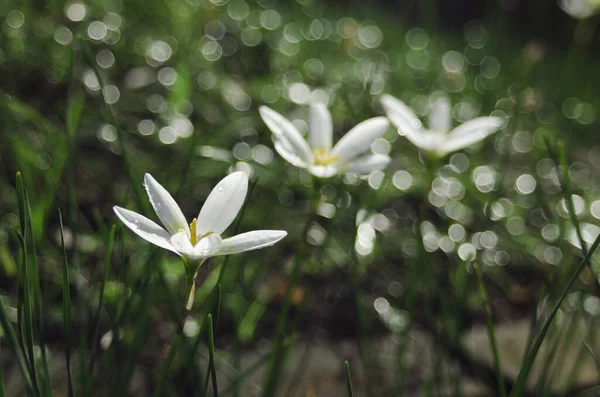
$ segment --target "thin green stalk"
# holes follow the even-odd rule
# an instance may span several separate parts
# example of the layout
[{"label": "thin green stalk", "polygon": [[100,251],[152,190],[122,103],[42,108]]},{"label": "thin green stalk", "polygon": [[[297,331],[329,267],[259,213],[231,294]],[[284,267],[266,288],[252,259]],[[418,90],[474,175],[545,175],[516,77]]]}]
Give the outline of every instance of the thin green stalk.
[{"label": "thin green stalk", "polygon": [[213,315],[209,314],[207,319],[208,323],[209,347],[209,367],[211,371],[211,378],[213,393],[214,397],[218,397],[218,390],[216,373],[215,362],[214,334],[212,316]]},{"label": "thin green stalk", "polygon": [[216,308],[217,310],[216,321],[215,320],[216,327],[215,327],[218,331],[218,326],[220,315],[220,308],[222,300],[222,287],[220,283],[218,284],[217,285],[217,304]]},{"label": "thin green stalk", "polygon": [[500,397],[504,397],[507,395],[503,379],[500,359],[497,345],[495,335],[490,304],[483,280],[477,264],[473,264],[473,268],[479,285],[480,294],[484,305],[484,309],[486,317],[486,322],[488,337],[492,354],[494,366],[496,370],[498,385],[498,392]]},{"label": "thin green stalk", "polygon": [[99,344],[100,322],[100,315],[103,305],[105,293],[105,288],[109,272],[115,236],[116,225],[113,224],[110,229],[108,238],[103,271],[103,275],[100,287],[100,295],[97,309],[92,321],[94,333],[91,346],[92,346],[89,363],[89,372],[93,374],[94,365],[97,352],[97,348]]},{"label": "thin green stalk", "polygon": [[210,378],[211,373],[211,369],[209,365],[206,370],[206,374],[205,374],[201,397],[208,397],[209,388],[210,382],[211,376]]},{"label": "thin green stalk", "polygon": [[16,233],[18,239],[21,246],[22,254],[22,262],[21,267],[22,271],[21,280],[23,284],[23,318],[22,316],[23,324],[21,325],[24,335],[24,346],[27,353],[25,356],[27,358],[33,384],[37,395],[40,395],[38,370],[34,352],[34,318],[33,312],[34,310],[33,295],[31,291],[31,282],[30,271],[28,261],[28,253],[26,239],[31,231],[28,227],[29,223],[28,216],[31,213],[27,211],[27,202],[25,190],[20,172],[17,172],[16,179],[18,203],[21,225],[21,232]]},{"label": "thin green stalk", "polygon": [[551,324],[562,303],[581,272],[588,264],[592,255],[595,251],[600,243],[600,236],[598,236],[591,247],[587,254],[583,259],[573,274],[556,304],[545,321],[526,358],[515,382],[509,397],[521,397],[525,391],[527,379],[539,350]]},{"label": "thin green stalk", "polygon": [[353,397],[354,396],[351,376],[350,367],[348,361],[344,361],[345,373],[347,387],[349,397]]},{"label": "thin green stalk", "polygon": [[296,256],[295,256],[291,273],[289,277],[282,306],[277,321],[272,344],[273,344],[270,363],[263,390],[263,397],[275,397],[276,391],[284,362],[285,354],[284,343],[286,326],[288,319],[290,306],[292,299],[292,293],[296,284],[304,258],[304,252],[306,248],[306,235],[314,218],[321,197],[320,190],[315,185],[314,190],[314,195],[307,219],[301,234],[301,243]]},{"label": "thin green stalk", "polygon": [[[77,147],[75,139],[76,133],[84,106],[84,97],[80,95],[76,98],[74,94],[74,88],[77,82],[74,70],[75,70],[76,50],[80,41],[76,38],[71,47],[71,61],[68,73],[68,97],[65,115],[65,127],[67,151],[67,157],[65,170],[65,176],[67,192],[67,219],[72,231],[74,240],[78,234],[77,207],[74,178],[76,171],[76,151]],[[72,250],[71,263],[77,268],[79,264],[78,257],[78,249]]]},{"label": "thin green stalk", "polygon": [[16,357],[17,363],[25,383],[29,395],[36,395],[38,394],[33,385],[30,375],[30,371],[27,365],[25,355],[24,357],[25,352],[21,348],[17,336],[7,314],[3,299],[0,296],[0,323],[2,326],[4,333],[8,340],[10,346],[11,346]]},{"label": "thin green stalk", "polygon": [[558,146],[559,152],[559,163],[561,167],[561,183],[564,195],[564,198],[567,205],[568,213],[569,217],[575,228],[579,242],[580,242],[582,251],[584,256],[587,254],[587,245],[583,237],[580,226],[579,220],[576,213],[572,194],[572,190],[569,182],[570,178],[568,172],[569,167],[567,161],[565,148],[563,143],[559,142]]},{"label": "thin green stalk", "polygon": [[62,214],[59,208],[59,218],[61,238],[61,242],[63,254],[63,278],[62,282],[63,302],[63,327],[65,334],[65,354],[67,373],[68,397],[74,397],[71,364],[71,308],[70,293],[69,270],[67,255],[64,238],[64,231]]},{"label": "thin green stalk", "polygon": [[[563,349],[568,346],[567,344],[573,331],[575,324],[576,324],[572,317],[568,327],[562,327],[556,332],[549,331],[549,335],[546,337],[547,345],[551,346],[547,351],[542,360],[544,363],[540,376],[538,380],[536,390],[545,390],[545,393],[539,393],[543,395],[546,395],[550,389],[551,383],[554,378],[557,367],[557,363],[555,359],[558,357],[564,357],[564,353]],[[550,378],[550,382],[546,381]],[[558,365],[562,364],[561,361]]]},{"label": "thin green stalk", "polygon": [[37,361],[35,360],[34,347],[33,322],[30,286],[26,249],[24,240],[20,233],[16,233],[23,251],[23,259],[22,266],[24,270],[23,281],[24,279],[23,292],[23,324],[24,338],[26,353],[25,357],[27,358],[32,381],[37,395],[40,395],[38,380],[38,376]]},{"label": "thin green stalk", "polygon": [[173,341],[169,349],[166,360],[160,375],[158,384],[157,384],[154,395],[156,397],[160,397],[163,388],[171,365],[182,339],[184,327],[188,316],[191,311],[195,295],[195,278],[198,266],[194,274],[186,276],[187,292],[186,297],[186,303],[182,317]]},{"label": "thin green stalk", "polygon": [[600,374],[600,362],[596,356],[596,355],[593,349],[589,344],[584,341],[582,342],[585,348],[586,349],[593,360],[597,368],[597,370]]},{"label": "thin green stalk", "polygon": [[[27,213],[26,217],[27,221],[27,226],[30,232],[29,246],[31,261],[31,284],[33,299],[33,305],[34,325],[36,328],[38,342],[41,353],[42,385],[45,396],[52,396],[52,389],[48,366],[48,361],[44,336],[43,308],[39,275],[39,269],[37,259],[37,253],[33,227],[31,213],[30,201],[26,189],[24,189],[25,206]],[[27,245],[27,240],[23,240],[26,247]]]}]

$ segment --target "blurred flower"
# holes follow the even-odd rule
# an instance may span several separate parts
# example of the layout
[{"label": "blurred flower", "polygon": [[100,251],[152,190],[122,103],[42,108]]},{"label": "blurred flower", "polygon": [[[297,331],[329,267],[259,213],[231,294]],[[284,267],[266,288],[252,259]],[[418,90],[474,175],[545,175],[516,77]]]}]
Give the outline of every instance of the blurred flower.
[{"label": "blurred flower", "polygon": [[419,149],[432,153],[438,157],[443,157],[450,153],[462,149],[482,140],[489,135],[499,130],[504,124],[503,119],[498,117],[480,117],[470,120],[451,130],[452,119],[450,101],[445,98],[438,99],[434,104],[429,117],[429,129],[422,128],[422,124],[413,111],[401,101],[390,95],[383,95],[381,101],[391,122],[398,128],[398,133],[404,136]]},{"label": "blurred flower", "polygon": [[381,154],[366,154],[374,140],[384,134],[390,124],[385,117],[375,117],[362,122],[355,126],[332,147],[333,133],[333,124],[331,114],[324,104],[313,104],[310,111],[308,142],[291,122],[280,114],[265,106],[259,107],[260,115],[267,126],[273,133],[274,146],[277,151],[285,160],[298,167],[308,169],[313,175],[323,178],[327,178],[342,172],[352,172],[364,175],[385,168],[390,160],[389,156]]},{"label": "blurred flower", "polygon": [[160,247],[174,252],[187,260],[203,260],[212,256],[232,254],[263,248],[274,244],[286,236],[288,232],[275,230],[263,230],[253,231],[222,239],[220,235],[233,221],[243,205],[248,190],[248,180],[246,174],[242,172],[235,172],[222,179],[212,191],[201,209],[197,218],[188,225],[182,211],[172,197],[149,173],[144,176],[144,184],[151,203],[157,215],[167,230],[147,218],[137,213],[117,206],[112,207],[116,214],[132,231],[147,241]]},{"label": "blurred flower", "polygon": [[590,17],[596,14],[600,11],[600,0],[558,0],[558,4],[561,9],[571,16],[577,19],[585,19]]}]

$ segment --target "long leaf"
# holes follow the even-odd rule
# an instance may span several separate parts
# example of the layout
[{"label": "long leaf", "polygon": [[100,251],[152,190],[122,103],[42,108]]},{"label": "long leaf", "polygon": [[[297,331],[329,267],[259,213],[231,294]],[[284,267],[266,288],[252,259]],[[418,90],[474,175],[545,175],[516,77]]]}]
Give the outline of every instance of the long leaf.
[{"label": "long leaf", "polygon": [[70,291],[69,268],[64,238],[64,231],[62,214],[59,208],[59,217],[61,238],[61,242],[63,253],[63,278],[62,282],[63,296],[63,327],[65,334],[65,355],[67,372],[68,392],[69,397],[74,397],[71,364],[71,310]]},{"label": "long leaf", "polygon": [[209,367],[211,371],[211,377],[213,392],[214,397],[218,397],[218,390],[216,373],[215,362],[214,332],[212,316],[213,315],[209,314],[207,319],[208,323],[209,347]]},{"label": "long leaf", "polygon": [[528,354],[518,375],[517,379],[509,396],[512,397],[519,397],[523,395],[525,391],[527,379],[539,350],[552,322],[562,303],[581,272],[588,264],[592,255],[595,251],[600,243],[600,236],[598,236],[589,250],[587,254],[583,259],[573,274],[567,285],[556,304],[545,321]]},{"label": "long leaf", "polygon": [[14,329],[10,321],[2,298],[0,296],[0,323],[6,336],[8,337],[8,341],[13,350],[17,360],[18,366],[23,377],[29,395],[38,395],[32,383],[30,375],[30,371],[27,365],[24,353],[19,343]]},{"label": "long leaf", "polygon": [[481,298],[484,304],[484,309],[486,316],[486,324],[490,346],[497,377],[498,385],[498,392],[501,397],[506,397],[506,391],[502,375],[501,363],[497,346],[492,318],[491,308],[483,280],[480,272],[478,266],[474,264],[473,268],[475,272],[480,291]]},{"label": "long leaf", "polygon": [[103,271],[103,275],[100,287],[100,295],[97,309],[93,319],[94,335],[92,342],[92,351],[90,355],[90,361],[89,363],[90,373],[92,373],[97,352],[97,346],[99,345],[100,319],[100,315],[103,305],[105,294],[105,288],[108,277],[114,242],[116,226],[113,224],[109,232],[105,257]]},{"label": "long leaf", "polygon": [[348,397],[353,397],[353,389],[350,368],[348,361],[345,361],[344,363],[346,380],[348,392]]}]

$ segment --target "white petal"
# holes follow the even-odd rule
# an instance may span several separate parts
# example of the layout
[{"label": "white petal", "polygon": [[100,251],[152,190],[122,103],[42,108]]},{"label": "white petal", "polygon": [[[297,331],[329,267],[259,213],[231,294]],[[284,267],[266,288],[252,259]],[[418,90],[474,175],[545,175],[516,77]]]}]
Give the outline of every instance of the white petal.
[{"label": "white petal", "polygon": [[561,9],[571,16],[578,19],[585,19],[599,12],[599,3],[586,0],[559,0],[558,4]]},{"label": "white petal", "polygon": [[276,243],[282,239],[287,235],[287,231],[269,230],[258,230],[237,235],[223,240],[220,250],[218,251],[216,255],[225,255],[238,253],[262,248],[274,245]]},{"label": "white petal", "polygon": [[309,172],[315,176],[319,178],[328,178],[333,176],[339,172],[339,170],[337,167],[330,165],[325,166],[317,165],[313,165],[308,167]]},{"label": "white petal", "polygon": [[417,131],[422,130],[422,124],[412,109],[401,101],[390,95],[385,94],[381,98],[381,102],[385,110],[387,115],[395,126],[402,130],[401,135],[407,132],[403,130],[408,130]]},{"label": "white petal", "polygon": [[135,233],[147,241],[162,248],[169,250],[173,252],[177,252],[172,246],[170,242],[171,234],[161,227],[149,219],[135,212],[116,206],[114,206],[113,209],[115,213],[123,223]]},{"label": "white petal", "polygon": [[156,213],[163,224],[170,233],[173,234],[183,230],[189,234],[189,226],[181,210],[173,198],[148,172],[144,177],[144,184],[151,203]]},{"label": "white petal", "polygon": [[353,128],[344,136],[340,139],[330,152],[330,156],[337,156],[340,162],[345,162],[368,150],[372,142],[377,138],[383,135],[386,131],[389,125],[388,120],[384,117],[375,117],[362,122],[357,125]]},{"label": "white petal", "polygon": [[243,204],[248,190],[248,178],[244,172],[234,172],[226,177],[218,183],[216,187],[212,190],[199,213],[197,220],[196,227],[197,237],[210,232],[220,235],[233,221],[237,215]]},{"label": "white petal", "polygon": [[377,170],[385,169],[391,160],[390,156],[379,154],[372,154],[363,156],[349,163],[344,170],[344,172],[354,172],[363,175],[365,175]]},{"label": "white petal", "polygon": [[261,106],[259,109],[260,115],[267,126],[278,139],[286,140],[291,146],[295,154],[301,159],[307,163],[312,162],[313,154],[307,142],[293,124],[283,116],[277,112],[265,106]]},{"label": "white petal", "polygon": [[433,150],[437,144],[431,137],[426,130],[422,128],[422,123],[410,108],[401,101],[389,95],[382,95],[381,102],[385,109],[388,117],[393,124],[398,128],[399,135],[404,136],[413,144],[417,147],[424,150]]},{"label": "white petal", "polygon": [[285,160],[297,167],[301,168],[305,168],[309,165],[295,154],[287,141],[274,138],[274,146],[279,155]]},{"label": "white petal", "polygon": [[436,151],[446,142],[447,138],[445,133],[441,133],[424,130],[424,131],[418,133],[412,134],[406,134],[405,137],[414,145],[418,148],[424,151]]},{"label": "white petal", "polygon": [[459,150],[482,140],[488,136],[498,131],[504,124],[504,119],[497,117],[481,117],[467,121],[450,132],[446,137],[446,142],[440,148],[444,154],[450,153]]},{"label": "white petal", "polygon": [[311,106],[310,114],[308,138],[309,144],[313,151],[313,152],[320,149],[328,153],[332,146],[333,132],[333,123],[331,114],[325,105],[321,104],[315,104]]},{"label": "white petal", "polygon": [[433,132],[446,133],[450,131],[452,122],[451,111],[451,105],[449,99],[441,97],[433,104],[432,109],[429,115],[429,122],[428,129]]},{"label": "white petal", "polygon": [[196,260],[199,259],[204,259],[215,255],[221,247],[222,240],[220,236],[216,234],[212,234],[203,238],[194,246],[192,246],[189,236],[182,232],[181,232],[171,236],[171,244],[177,251],[182,256]]}]

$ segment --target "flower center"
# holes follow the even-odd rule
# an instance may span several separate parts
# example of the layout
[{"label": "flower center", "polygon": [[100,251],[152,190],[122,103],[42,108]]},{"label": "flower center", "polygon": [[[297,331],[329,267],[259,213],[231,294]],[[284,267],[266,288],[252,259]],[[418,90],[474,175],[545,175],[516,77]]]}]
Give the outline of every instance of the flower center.
[{"label": "flower center", "polygon": [[[215,233],[211,232],[208,232],[200,236],[197,236],[197,220],[195,217],[190,224],[190,234],[189,238],[192,245],[193,246],[194,246],[203,238]],[[185,234],[185,230],[181,229],[177,230]]]},{"label": "flower center", "polygon": [[316,165],[325,166],[329,165],[339,160],[339,156],[332,156],[328,155],[328,153],[326,149],[317,149],[314,153],[315,159],[315,163]]}]

